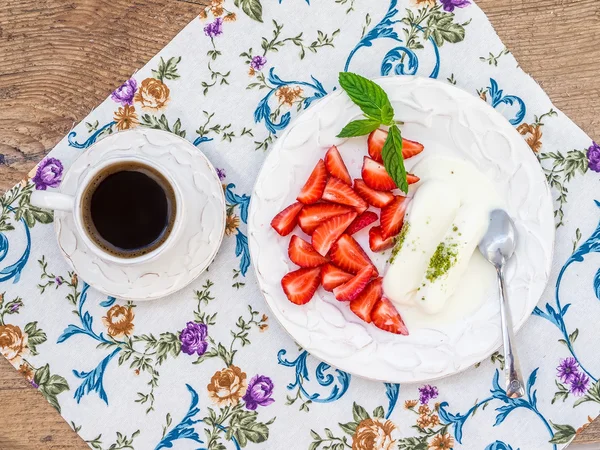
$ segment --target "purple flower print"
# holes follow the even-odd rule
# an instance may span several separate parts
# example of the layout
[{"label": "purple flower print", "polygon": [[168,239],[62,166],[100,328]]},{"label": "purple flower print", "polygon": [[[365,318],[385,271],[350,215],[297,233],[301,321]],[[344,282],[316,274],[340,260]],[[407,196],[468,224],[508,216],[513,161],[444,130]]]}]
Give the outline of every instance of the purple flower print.
[{"label": "purple flower print", "polygon": [[424,385],[418,389],[420,394],[420,403],[422,404],[426,404],[431,400],[437,398],[439,394],[438,389],[434,386],[428,385]]},{"label": "purple flower print", "polygon": [[563,383],[570,383],[579,372],[577,362],[574,358],[570,357],[562,360],[557,368],[557,375]]},{"label": "purple flower print", "polygon": [[263,56],[254,56],[251,61],[250,65],[254,70],[259,71],[266,65],[267,61],[267,59]]},{"label": "purple flower print", "polygon": [[33,388],[38,389],[39,387],[39,386],[36,382],[32,380],[30,383]]},{"label": "purple flower print", "polygon": [[113,91],[111,95],[111,99],[116,102],[121,104],[122,106],[129,105],[133,104],[134,95],[137,89],[137,82],[133,77],[123,83],[120,87]]},{"label": "purple flower print", "polygon": [[63,165],[57,158],[48,157],[41,161],[38,166],[35,175],[32,179],[37,190],[45,190],[49,187],[53,188],[58,187],[61,181],[61,177],[63,172]]},{"label": "purple flower print", "polygon": [[10,308],[10,312],[12,313],[16,313],[19,309],[21,305],[20,303],[16,303]]},{"label": "purple flower print", "polygon": [[577,373],[572,379],[570,383],[570,392],[577,396],[581,396],[587,392],[588,387],[590,380],[586,374],[582,373]]},{"label": "purple flower print", "polygon": [[222,18],[217,17],[214,22],[208,24],[204,27],[204,31],[207,36],[211,38],[213,38],[222,34],[222,25],[223,21]]},{"label": "purple flower print", "polygon": [[468,6],[472,3],[468,0],[440,0],[443,6],[445,11],[449,12],[453,12],[456,7],[461,8],[463,8]]},{"label": "purple flower print", "polygon": [[593,144],[587,151],[587,156],[589,169],[596,172],[600,172],[600,147],[597,143],[593,142]]},{"label": "purple flower print", "polygon": [[256,375],[251,379],[246,392],[243,398],[247,409],[252,410],[256,410],[258,406],[267,406],[276,401],[271,397],[272,395],[274,386],[272,381],[269,377],[261,375]]},{"label": "purple flower print", "polygon": [[207,326],[204,324],[192,322],[188,322],[180,334],[181,347],[181,351],[189,355],[193,355],[195,352],[198,356],[202,356],[206,352],[208,344],[206,341],[207,335]]},{"label": "purple flower print", "polygon": [[60,277],[56,277],[55,280],[55,281],[58,286],[62,285],[63,281],[64,280]]},{"label": "purple flower print", "polygon": [[218,176],[220,180],[222,180],[226,178],[226,174],[225,169],[216,168],[216,171]]}]

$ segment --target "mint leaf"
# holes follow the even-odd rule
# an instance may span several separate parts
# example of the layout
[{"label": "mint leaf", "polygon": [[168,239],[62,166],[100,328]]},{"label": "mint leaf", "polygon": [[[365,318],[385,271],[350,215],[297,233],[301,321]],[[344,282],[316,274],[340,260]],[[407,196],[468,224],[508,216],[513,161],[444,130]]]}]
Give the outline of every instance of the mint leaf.
[{"label": "mint leaf", "polygon": [[402,154],[402,139],[400,130],[397,125],[392,125],[389,129],[387,138],[382,149],[382,156],[385,168],[396,184],[399,189],[405,193],[408,193],[408,188],[407,175]]},{"label": "mint leaf", "polygon": [[365,115],[370,119],[377,120],[386,125],[392,125],[394,116],[393,108],[385,91],[378,85],[374,82],[354,73],[342,72],[339,75],[339,81],[340,85],[355,104],[359,106]]},{"label": "mint leaf", "polygon": [[358,120],[348,123],[338,135],[337,137],[342,138],[346,138],[366,135],[377,129],[380,125],[380,122],[378,120],[370,119],[365,119],[363,120]]}]

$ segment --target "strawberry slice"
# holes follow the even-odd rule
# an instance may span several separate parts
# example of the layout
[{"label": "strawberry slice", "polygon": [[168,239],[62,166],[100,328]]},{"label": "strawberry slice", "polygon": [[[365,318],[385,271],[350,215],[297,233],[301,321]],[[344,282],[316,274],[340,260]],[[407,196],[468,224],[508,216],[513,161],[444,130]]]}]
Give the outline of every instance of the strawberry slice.
[{"label": "strawberry slice", "polygon": [[346,231],[347,234],[352,235],[373,223],[378,220],[378,215],[371,211],[366,211],[355,219]]},{"label": "strawberry slice", "polygon": [[420,178],[417,176],[413,174],[407,173],[407,183],[410,185],[416,183],[420,181]]},{"label": "strawberry slice", "polygon": [[358,297],[351,301],[350,308],[357,316],[367,323],[371,323],[371,313],[376,303],[383,297],[383,288],[382,286],[383,278],[380,277],[370,282]]},{"label": "strawberry slice", "polygon": [[[379,129],[374,131],[369,135],[368,142],[368,153],[374,160],[381,163],[383,162],[382,155],[382,149],[388,135],[388,132],[384,130]],[[403,147],[402,152],[404,160],[410,158],[422,152],[425,146],[415,141],[412,141],[407,139],[403,139]]]},{"label": "strawberry slice", "polygon": [[378,276],[377,270],[373,264],[369,257],[356,241],[356,240],[349,235],[345,234],[344,233],[332,247],[329,256],[332,262],[338,267],[347,272],[356,274],[366,266],[370,266],[373,268],[374,276]]},{"label": "strawberry slice", "polygon": [[302,209],[304,204],[298,202],[289,206],[279,213],[275,217],[271,222],[271,226],[282,236],[286,236],[293,230],[297,223],[297,217]]},{"label": "strawberry slice", "polygon": [[320,283],[320,267],[314,268],[302,268],[287,274],[283,277],[281,282],[283,290],[290,301],[298,305],[302,305],[308,303],[312,298]]},{"label": "strawberry slice", "polygon": [[424,150],[424,146],[418,142],[406,139],[403,139],[402,142],[403,145],[402,150],[403,158],[408,159],[419,154]]},{"label": "strawberry slice", "polygon": [[297,198],[298,201],[305,204],[311,204],[316,202],[321,199],[328,177],[326,168],[323,160],[319,160]]},{"label": "strawberry slice", "polygon": [[328,263],[322,266],[321,271],[321,283],[324,289],[331,292],[335,288],[345,283],[354,277],[353,275],[342,270],[338,268],[333,265]]},{"label": "strawberry slice", "polygon": [[406,211],[409,201],[408,197],[396,196],[393,202],[392,202],[381,210],[381,220],[382,238],[385,240],[398,234],[402,227]]},{"label": "strawberry slice", "polygon": [[291,239],[289,244],[288,253],[290,260],[299,266],[305,268],[311,268],[320,266],[327,263],[327,259],[322,256],[313,248],[311,244],[294,234]]},{"label": "strawberry slice", "polygon": [[328,201],[335,203],[354,207],[361,213],[365,211],[368,207],[367,202],[362,199],[351,187],[335,177],[330,177],[323,193],[322,199]]},{"label": "strawberry slice", "polygon": [[383,165],[372,159],[366,156],[365,155],[362,170],[362,177],[367,186],[373,189],[381,191],[389,191],[397,188],[396,184]]},{"label": "strawberry slice", "polygon": [[329,219],[336,216],[354,211],[354,209],[348,206],[326,203],[319,203],[311,205],[306,205],[298,215],[298,223],[300,227],[306,234],[311,235],[320,224]]},{"label": "strawberry slice", "polygon": [[312,245],[317,252],[324,256],[328,253],[331,247],[345,231],[357,216],[356,211],[342,215],[333,217],[317,227],[312,236]]},{"label": "strawberry slice", "polygon": [[402,318],[390,301],[386,297],[382,297],[375,305],[371,313],[371,320],[376,327],[392,333],[408,336],[409,332]]},{"label": "strawberry slice", "polygon": [[325,165],[327,170],[330,175],[339,179],[348,185],[352,185],[352,180],[350,176],[346,166],[338,149],[334,144],[327,152],[325,158]]},{"label": "strawberry slice", "polygon": [[335,288],[333,292],[338,301],[351,301],[358,297],[368,284],[373,274],[373,270],[371,266],[365,266],[357,275],[347,282],[342,285]]},{"label": "strawberry slice", "polygon": [[395,243],[395,236],[389,237],[388,239],[384,239],[382,235],[382,231],[381,227],[372,227],[369,231],[369,243],[370,249],[374,252],[381,252],[385,250],[393,247]]},{"label": "strawberry slice", "polygon": [[371,205],[378,208],[382,208],[394,200],[394,196],[391,192],[379,191],[370,188],[366,184],[362,179],[354,179],[354,189],[356,193]]}]

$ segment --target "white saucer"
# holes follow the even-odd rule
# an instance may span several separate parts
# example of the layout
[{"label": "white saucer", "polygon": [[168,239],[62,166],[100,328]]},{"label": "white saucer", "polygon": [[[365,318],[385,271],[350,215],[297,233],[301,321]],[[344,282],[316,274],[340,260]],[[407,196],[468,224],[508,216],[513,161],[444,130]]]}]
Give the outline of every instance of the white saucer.
[{"label": "white saucer", "polygon": [[[460,321],[411,330],[408,337],[388,333],[362,321],[353,314],[346,303],[339,302],[321,287],[309,304],[297,306],[289,302],[281,287],[281,279],[287,272],[298,269],[289,259],[287,252],[289,238],[281,238],[269,225],[274,215],[292,203],[317,162],[331,145],[337,145],[353,178],[359,178],[363,157],[367,151],[366,137],[344,140],[335,137],[344,126],[363,114],[340,89],[320,101],[297,118],[277,141],[263,166],[254,190],[250,207],[249,236],[250,253],[260,287],[269,305],[282,325],[302,347],[332,366],[363,377],[394,383],[421,382],[455,374],[486,358],[501,345],[501,335],[498,300],[493,289],[477,311]],[[448,84],[426,78],[408,77],[387,77],[376,80],[388,94],[396,112],[396,119],[404,122],[402,129],[406,137],[424,144],[425,152],[407,161],[408,171],[423,157],[437,154],[457,157],[472,162],[494,185],[516,223],[519,236],[519,244],[507,270],[508,291],[515,328],[520,328],[530,316],[541,296],[550,275],[555,230],[551,194],[540,166],[530,148],[508,121],[484,101]],[[359,232],[355,237],[369,253],[380,272],[384,273],[387,256],[372,254],[368,249],[368,232]],[[294,233],[306,238],[298,227]]]},{"label": "white saucer", "polygon": [[89,284],[106,295],[138,301],[157,299],[176,292],[197,278],[209,265],[216,255],[224,235],[226,214],[223,188],[214,168],[202,152],[183,138],[167,132],[139,127],[133,130],[113,134],[96,143],[84,152],[71,166],[61,184],[61,193],[74,195],[79,181],[90,167],[94,167],[107,157],[134,156],[150,158],[165,169],[180,191],[183,204],[182,222],[179,227],[181,231],[173,245],[151,261],[130,266],[106,262],[94,254],[75,231],[73,213],[55,211],[55,229],[60,249],[76,273]]}]

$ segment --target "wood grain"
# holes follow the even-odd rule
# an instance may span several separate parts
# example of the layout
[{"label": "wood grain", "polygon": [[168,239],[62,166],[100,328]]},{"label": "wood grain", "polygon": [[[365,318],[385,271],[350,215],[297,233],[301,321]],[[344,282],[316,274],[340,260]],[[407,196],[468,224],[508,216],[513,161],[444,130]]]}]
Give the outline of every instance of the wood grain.
[{"label": "wood grain", "polygon": [[[118,85],[168,43],[200,10],[204,0],[2,0],[0,13],[0,193],[17,182],[79,121]],[[521,64],[544,88],[554,103],[595,139],[600,138],[600,26],[600,1],[593,0],[479,0],[478,4],[487,14],[502,39]],[[76,435],[53,408],[4,360],[0,357],[0,414],[3,423],[0,432],[0,450],[84,449],[88,446]],[[600,442],[600,423],[589,426],[578,438],[578,442]]]}]

